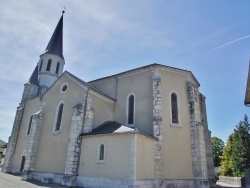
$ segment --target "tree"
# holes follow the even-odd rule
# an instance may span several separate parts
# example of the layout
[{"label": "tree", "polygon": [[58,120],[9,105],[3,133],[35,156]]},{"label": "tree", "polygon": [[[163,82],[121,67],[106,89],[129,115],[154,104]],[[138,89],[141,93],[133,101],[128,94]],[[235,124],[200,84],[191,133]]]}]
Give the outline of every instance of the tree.
[{"label": "tree", "polygon": [[243,121],[240,121],[234,130],[234,133],[229,136],[227,144],[224,149],[223,152],[221,159],[222,159],[220,172],[222,175],[231,176],[243,176],[244,174],[244,170],[246,169],[250,169],[250,132],[249,134],[250,129],[250,125],[248,121],[248,118],[245,114]]},{"label": "tree", "polygon": [[244,119],[244,120],[239,122],[234,131],[234,146],[232,152],[232,160],[234,176],[243,176],[244,170],[245,169],[250,169],[250,133],[249,135],[250,126],[248,120],[248,118],[245,114]]},{"label": "tree", "polygon": [[214,136],[214,137],[211,138],[212,140],[213,157],[214,162],[214,166],[216,167],[220,166],[221,158],[223,151],[224,146],[224,142],[219,138]]},{"label": "tree", "polygon": [[233,144],[234,138],[233,140],[234,135],[232,134],[231,134],[228,139],[227,142],[226,146],[224,147],[223,152],[221,158],[221,167],[219,171],[221,175],[228,176],[233,176],[233,172],[232,157]]}]

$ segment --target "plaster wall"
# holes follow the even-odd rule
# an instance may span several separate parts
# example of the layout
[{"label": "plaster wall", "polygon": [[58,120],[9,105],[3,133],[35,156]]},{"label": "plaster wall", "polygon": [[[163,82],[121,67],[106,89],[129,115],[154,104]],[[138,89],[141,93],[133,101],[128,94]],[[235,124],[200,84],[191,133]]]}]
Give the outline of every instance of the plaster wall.
[{"label": "plaster wall", "polygon": [[[151,135],[153,134],[152,121],[152,91],[151,70],[147,69],[135,74],[129,74],[125,76],[117,76],[118,83],[117,92],[117,101],[114,105],[114,120],[115,120],[127,126],[126,110],[127,100],[128,95],[132,93],[135,95],[135,127],[141,132]],[[91,83],[99,89],[105,91],[107,89],[111,91],[110,94],[115,93],[115,90],[111,87],[115,87],[116,80],[115,78]]]},{"label": "plaster wall", "polygon": [[30,120],[31,115],[39,111],[39,98],[37,98],[30,100],[26,101],[24,113],[22,119],[21,125],[19,131],[16,148],[15,151],[13,161],[13,168],[18,169],[20,169],[22,155],[24,157],[26,148],[27,148],[28,138],[27,132]]},{"label": "plaster wall", "polygon": [[[36,163],[35,168],[36,171],[48,172],[57,173],[64,173],[67,153],[68,142],[71,122],[73,111],[73,107],[80,102],[84,102],[84,96],[86,93],[86,88],[84,88],[67,76],[65,74],[60,80],[56,82],[54,86],[43,97],[43,101],[45,102],[44,109],[44,117],[43,124],[41,130]],[[95,127],[99,123],[112,119],[112,110],[112,104],[98,98],[97,96],[90,93],[90,97],[93,101],[93,106],[95,109],[94,116],[99,117],[94,119]],[[59,132],[53,132],[55,124],[56,119],[57,107],[60,102],[64,102],[64,106],[62,118],[61,129]],[[67,84],[67,90],[62,93],[61,90],[62,86]]]},{"label": "plaster wall", "polygon": [[136,179],[142,180],[145,179],[149,180],[150,179],[154,179],[154,147],[156,140],[147,137],[139,134],[137,134],[137,143],[136,149],[137,147],[136,156]]},{"label": "plaster wall", "polygon": [[[160,70],[161,79],[162,95],[162,128],[163,136],[162,134],[163,142],[162,146],[163,152],[163,173],[164,179],[192,179],[192,164],[190,132],[189,113],[189,106],[187,98],[186,83],[186,79],[191,79],[189,75],[181,73],[177,71],[173,71]],[[171,92],[175,92],[178,97],[179,106],[178,110],[179,116],[179,124],[171,124]]]},{"label": "plaster wall", "polygon": [[[130,160],[131,134],[116,134],[89,136],[82,137],[82,142],[80,162],[79,169],[79,176],[90,177],[108,178],[121,179],[128,179],[129,177],[130,164]],[[105,163],[97,163],[97,150],[99,142],[105,142]]]}]

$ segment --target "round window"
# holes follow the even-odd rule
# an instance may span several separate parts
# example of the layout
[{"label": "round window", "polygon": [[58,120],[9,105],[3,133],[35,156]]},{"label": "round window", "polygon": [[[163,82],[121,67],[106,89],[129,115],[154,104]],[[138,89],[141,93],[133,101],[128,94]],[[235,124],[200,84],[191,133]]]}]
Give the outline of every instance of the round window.
[{"label": "round window", "polygon": [[61,92],[65,92],[66,91],[68,86],[66,85],[68,84],[64,84],[61,88]]}]

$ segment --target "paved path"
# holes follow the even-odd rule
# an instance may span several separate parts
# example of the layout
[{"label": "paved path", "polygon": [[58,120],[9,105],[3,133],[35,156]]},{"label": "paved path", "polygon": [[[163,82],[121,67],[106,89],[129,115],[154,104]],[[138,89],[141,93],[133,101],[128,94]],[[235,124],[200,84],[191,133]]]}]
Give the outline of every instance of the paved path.
[{"label": "paved path", "polygon": [[[56,184],[47,184],[32,180],[33,181],[22,181],[20,177],[20,175],[7,174],[0,172],[0,188],[36,188],[40,187],[47,188],[65,188],[65,186],[63,186]],[[237,187],[240,188],[237,186],[235,186],[219,182],[216,183],[218,188],[233,188]]]},{"label": "paved path", "polygon": [[32,180],[33,181],[22,181],[20,177],[20,175],[7,174],[0,172],[0,187],[3,188],[36,188],[40,187],[47,188],[62,188],[66,186],[63,186],[55,184],[47,184]]}]

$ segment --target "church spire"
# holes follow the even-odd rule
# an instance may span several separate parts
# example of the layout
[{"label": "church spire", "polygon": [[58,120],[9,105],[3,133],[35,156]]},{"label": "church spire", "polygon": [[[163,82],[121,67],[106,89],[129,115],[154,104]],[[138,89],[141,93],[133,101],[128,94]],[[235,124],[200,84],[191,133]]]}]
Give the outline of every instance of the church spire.
[{"label": "church spire", "polygon": [[45,50],[45,53],[49,53],[57,55],[62,58],[64,59],[63,54],[63,15],[65,11],[64,12],[63,10],[62,15],[58,23],[50,40]]}]

